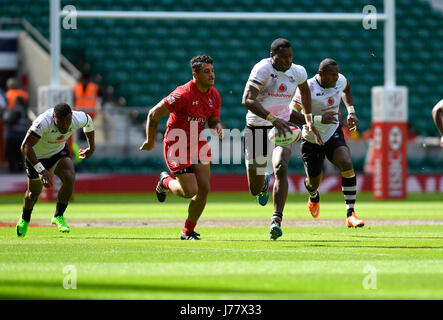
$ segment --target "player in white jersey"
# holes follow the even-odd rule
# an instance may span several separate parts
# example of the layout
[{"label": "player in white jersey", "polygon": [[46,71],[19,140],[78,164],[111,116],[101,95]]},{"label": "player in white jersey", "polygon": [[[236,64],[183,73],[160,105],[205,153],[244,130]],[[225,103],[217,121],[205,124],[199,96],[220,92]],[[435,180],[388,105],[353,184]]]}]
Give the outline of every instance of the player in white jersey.
[{"label": "player in white jersey", "polygon": [[[318,74],[308,80],[312,100],[311,105],[314,122],[324,142],[323,147],[317,144],[313,135],[304,125],[302,133],[301,151],[306,173],[305,186],[309,193],[308,208],[313,217],[318,218],[320,211],[320,196],[318,188],[322,178],[322,167],[325,156],[340,170],[342,177],[342,185],[347,211],[346,226],[351,227],[364,227],[364,221],[356,217],[354,209],[357,189],[356,184],[356,178],[353,167],[350,151],[345,141],[343,132],[338,117],[340,104],[342,97],[348,112],[347,120],[350,130],[356,130],[358,126],[358,119],[355,113],[351,86],[349,81],[340,73],[336,61],[328,58],[323,60],[320,64]],[[291,113],[291,121],[300,124],[304,122],[304,116],[297,111],[301,111],[301,104],[300,92],[297,91],[291,104],[291,108],[295,111]]]},{"label": "player in white jersey", "polygon": [[443,99],[442,99],[433,107],[432,112],[432,116],[435,124],[441,135],[440,144],[440,145],[443,149]]},{"label": "player in white jersey", "polygon": [[66,223],[63,216],[73,192],[75,180],[75,170],[66,142],[77,129],[83,128],[88,142],[88,148],[79,150],[80,159],[88,159],[95,151],[94,128],[91,117],[84,112],[72,111],[68,104],[61,103],[38,116],[29,129],[22,144],[21,149],[27,159],[25,165],[28,178],[28,187],[24,199],[23,211],[16,228],[18,237],[25,237],[33,208],[38,199],[43,187],[49,188],[53,185],[50,170],[61,179],[62,183],[58,195],[55,214],[50,223],[57,225],[59,231],[69,233],[70,229]]},{"label": "player in white jersey", "polygon": [[[306,81],[307,75],[305,68],[292,63],[293,53],[289,40],[279,38],[272,42],[270,52],[270,58],[264,59],[257,63],[253,68],[248,79],[243,96],[242,103],[248,110],[246,117],[245,140],[245,159],[247,170],[248,183],[251,194],[256,196],[259,203],[264,206],[267,202],[269,197],[269,174],[265,173],[268,160],[268,152],[272,154],[272,161],[275,180],[273,191],[274,212],[270,232],[270,238],[275,240],[282,235],[281,224],[283,212],[288,190],[287,170],[291,153],[290,147],[277,146],[272,150],[268,150],[271,145],[267,139],[268,131],[275,126],[281,134],[290,131],[290,123],[288,122],[290,115],[289,105],[297,87],[300,89],[303,106],[308,124],[308,129],[317,132],[312,122],[310,91]],[[318,143],[322,143],[321,139],[317,133]]]}]

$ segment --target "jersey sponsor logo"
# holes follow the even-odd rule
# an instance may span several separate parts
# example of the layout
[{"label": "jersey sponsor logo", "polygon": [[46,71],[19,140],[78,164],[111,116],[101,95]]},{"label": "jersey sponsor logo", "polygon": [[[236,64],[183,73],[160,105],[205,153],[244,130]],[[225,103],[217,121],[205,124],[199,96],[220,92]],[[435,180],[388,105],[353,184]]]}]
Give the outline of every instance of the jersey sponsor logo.
[{"label": "jersey sponsor logo", "polygon": [[207,120],[204,118],[194,117],[188,116],[188,121],[193,121],[204,122]]},{"label": "jersey sponsor logo", "polygon": [[280,83],[279,90],[279,91],[284,92],[288,89],[287,88],[286,85],[282,83],[281,85]]},{"label": "jersey sponsor logo", "polygon": [[268,96],[280,98],[292,98],[292,95],[288,94],[273,93],[269,92],[268,93],[267,92]]}]

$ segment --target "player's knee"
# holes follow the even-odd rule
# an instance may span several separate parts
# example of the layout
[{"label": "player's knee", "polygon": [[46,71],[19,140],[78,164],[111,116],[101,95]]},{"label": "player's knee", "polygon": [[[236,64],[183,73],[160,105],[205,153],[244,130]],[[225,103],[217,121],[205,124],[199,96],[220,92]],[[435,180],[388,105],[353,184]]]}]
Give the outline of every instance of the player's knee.
[{"label": "player's knee", "polygon": [[274,168],[274,172],[276,176],[276,177],[280,178],[281,177],[285,177],[287,174],[288,165],[287,164],[285,161],[280,161],[280,162],[276,164]]},{"label": "player's knee", "polygon": [[194,186],[196,187],[188,187],[183,189],[183,197],[186,198],[191,198],[195,196],[198,192],[198,187]]},{"label": "player's knee", "polygon": [[71,171],[66,171],[61,178],[61,179],[64,185],[65,184],[70,185],[74,185],[75,181],[75,172]]},{"label": "player's knee", "polygon": [[35,188],[32,190],[28,190],[25,195],[25,200],[29,200],[34,201],[38,200],[39,197],[41,193],[42,189],[43,188]]},{"label": "player's knee", "polygon": [[209,194],[210,189],[210,185],[209,183],[205,183],[203,184],[198,186],[198,195],[201,196],[207,196],[208,192]]}]

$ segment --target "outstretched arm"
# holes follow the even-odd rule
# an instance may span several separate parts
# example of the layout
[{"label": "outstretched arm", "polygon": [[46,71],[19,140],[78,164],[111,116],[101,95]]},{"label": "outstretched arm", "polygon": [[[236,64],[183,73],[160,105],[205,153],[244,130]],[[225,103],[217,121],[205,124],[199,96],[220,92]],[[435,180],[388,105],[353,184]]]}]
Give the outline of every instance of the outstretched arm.
[{"label": "outstretched arm", "polygon": [[162,117],[170,114],[170,112],[166,105],[164,101],[162,100],[154,107],[150,110],[147,117],[146,128],[146,139],[142,146],[138,149],[148,151],[153,149],[155,145],[155,136],[157,128],[161,118]]},{"label": "outstretched arm", "polygon": [[92,118],[88,115],[87,116],[88,121],[86,125],[83,129],[88,143],[88,148],[86,149],[80,149],[79,152],[79,157],[82,159],[87,159],[92,156],[95,150],[95,134],[93,122]]},{"label": "outstretched arm", "polygon": [[351,85],[348,79],[347,84],[347,85],[342,95],[343,102],[344,102],[347,109],[348,114],[347,119],[349,130],[352,131],[357,130],[359,121],[357,117],[355,112],[353,99]]}]

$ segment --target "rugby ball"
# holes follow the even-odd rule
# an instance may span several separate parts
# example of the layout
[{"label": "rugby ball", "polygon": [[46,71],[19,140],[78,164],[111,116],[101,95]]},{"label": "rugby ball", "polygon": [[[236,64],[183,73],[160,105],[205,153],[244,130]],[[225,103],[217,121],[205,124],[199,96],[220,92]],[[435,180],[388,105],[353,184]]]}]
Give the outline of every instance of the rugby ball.
[{"label": "rugby ball", "polygon": [[300,139],[302,133],[299,127],[297,126],[290,126],[292,133],[292,134],[286,132],[286,136],[282,135],[279,135],[278,130],[274,127],[271,129],[268,135],[268,139],[273,143],[280,146],[286,146],[296,142]]}]

